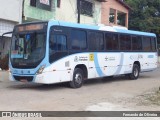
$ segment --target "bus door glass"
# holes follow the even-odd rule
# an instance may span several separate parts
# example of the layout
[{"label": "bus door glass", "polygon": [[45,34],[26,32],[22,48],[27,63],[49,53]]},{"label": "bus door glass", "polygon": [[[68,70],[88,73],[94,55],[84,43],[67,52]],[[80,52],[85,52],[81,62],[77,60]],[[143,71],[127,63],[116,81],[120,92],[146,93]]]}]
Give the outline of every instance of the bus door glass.
[{"label": "bus door glass", "polygon": [[52,63],[66,56],[67,54],[68,56],[68,52],[67,49],[68,51],[67,44],[67,36],[68,35],[64,34],[60,29],[58,33],[57,30],[55,33],[55,29],[53,29],[50,35],[49,46],[49,55],[50,59],[49,57],[49,62]]}]

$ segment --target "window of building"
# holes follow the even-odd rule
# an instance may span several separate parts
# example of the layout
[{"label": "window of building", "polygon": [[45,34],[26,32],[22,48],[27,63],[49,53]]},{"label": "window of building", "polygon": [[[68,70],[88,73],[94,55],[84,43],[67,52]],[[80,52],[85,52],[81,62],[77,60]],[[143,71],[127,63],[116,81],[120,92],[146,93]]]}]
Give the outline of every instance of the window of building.
[{"label": "window of building", "polygon": [[109,21],[111,23],[115,24],[115,9],[110,8]]},{"label": "window of building", "polygon": [[120,25],[125,26],[126,18],[126,13],[124,13],[120,11],[118,11],[117,16],[117,24]]},{"label": "window of building", "polygon": [[30,6],[36,7],[36,0],[30,0]]},{"label": "window of building", "polygon": [[60,8],[61,2],[61,0],[57,0],[57,7]]},{"label": "window of building", "polygon": [[131,50],[131,36],[129,35],[120,35],[120,50]]},{"label": "window of building", "polygon": [[101,33],[94,32],[90,32],[88,37],[89,45],[89,50],[103,50],[104,48],[104,43],[103,34]]},{"label": "window of building", "polygon": [[151,41],[150,37],[143,37],[143,50],[146,51],[151,51]]},{"label": "window of building", "polygon": [[142,37],[138,36],[140,37],[136,36],[132,36],[132,50],[142,50]]},{"label": "window of building", "polygon": [[51,11],[51,0],[30,0],[30,6],[36,7],[41,9]]},{"label": "window of building", "polygon": [[109,50],[119,50],[119,45],[118,38],[118,34],[105,33],[107,34],[105,34],[106,44],[106,49]]},{"label": "window of building", "polygon": [[87,47],[86,36],[86,32],[81,30],[77,30],[73,29],[72,31],[71,29],[71,39],[72,49],[75,50],[85,50]]},{"label": "window of building", "polygon": [[[79,3],[77,2],[80,1],[80,13],[84,15],[91,16],[92,18],[93,14],[93,3],[85,0],[76,0],[78,1],[76,2]],[[77,9],[78,8],[78,4],[77,5]]]}]

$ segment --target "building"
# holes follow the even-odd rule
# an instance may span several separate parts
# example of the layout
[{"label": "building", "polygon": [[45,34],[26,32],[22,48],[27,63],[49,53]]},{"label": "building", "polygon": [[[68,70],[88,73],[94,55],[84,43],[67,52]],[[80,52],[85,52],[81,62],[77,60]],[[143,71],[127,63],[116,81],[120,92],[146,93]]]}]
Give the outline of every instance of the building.
[{"label": "building", "polygon": [[100,24],[101,22],[101,3],[106,1],[104,0],[57,0],[57,4],[56,15],[55,19],[58,20],[73,22],[77,22],[78,20],[78,6],[80,11],[80,13],[79,11],[80,15],[80,23],[89,24]]},{"label": "building", "polygon": [[[59,20],[71,22],[78,22],[86,24],[95,25],[99,24],[103,24],[111,26],[123,26],[128,27],[128,15],[130,8],[129,6],[125,4],[122,0],[13,0],[5,0],[1,2],[0,7],[0,37],[3,33],[7,32],[12,31],[14,26],[19,23],[30,22],[34,21],[55,20]],[[11,35],[6,35],[4,40],[0,40],[0,56],[3,56],[8,53],[9,48],[10,44],[10,39]]]},{"label": "building", "polygon": [[48,20],[55,19],[55,12],[56,0],[24,0],[23,7],[23,22],[27,22],[38,21]]},{"label": "building", "polygon": [[[22,0],[14,0],[14,3],[13,0],[1,0],[0,9],[0,36],[2,36],[2,34],[8,32],[13,31],[14,24],[15,25],[19,23],[21,23],[22,19]],[[6,53],[7,55],[10,45],[10,41],[11,35],[6,35],[3,40],[3,42],[1,38],[0,40],[0,57],[3,57]]]},{"label": "building", "polygon": [[123,0],[22,0],[24,1],[23,6],[23,22],[39,21],[48,20],[59,20],[71,22],[77,22],[78,20],[78,11],[79,9],[80,17],[80,23],[89,24],[103,24],[111,26],[123,26],[128,27],[128,15],[130,8],[128,5],[123,2]]},{"label": "building", "polygon": [[101,13],[102,11],[101,18],[101,23],[106,25],[113,26],[123,26],[128,28],[128,18],[129,10],[131,9],[128,5],[123,2],[123,0],[107,0],[107,2],[103,2],[102,4],[102,8]]}]

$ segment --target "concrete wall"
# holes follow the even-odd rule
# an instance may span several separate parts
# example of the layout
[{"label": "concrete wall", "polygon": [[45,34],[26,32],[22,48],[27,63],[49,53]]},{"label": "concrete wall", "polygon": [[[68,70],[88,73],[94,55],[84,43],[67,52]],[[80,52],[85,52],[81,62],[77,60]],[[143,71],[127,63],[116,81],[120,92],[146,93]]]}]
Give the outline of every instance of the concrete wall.
[{"label": "concrete wall", "polygon": [[0,37],[3,33],[12,31],[14,26],[15,25],[19,23],[21,23],[22,19],[22,1],[24,0],[0,0]]},{"label": "concrete wall", "polygon": [[101,20],[102,24],[109,25],[110,25],[109,20],[110,8],[115,9],[115,10],[123,12],[127,14],[127,19],[126,17],[127,22],[126,20],[127,24],[126,27],[128,27],[128,14],[129,10],[121,4],[115,0],[107,0],[107,2],[103,2],[102,5],[102,19],[101,17],[102,21]]},{"label": "concrete wall", "polygon": [[[16,24],[21,23],[22,21],[22,6],[23,0],[0,0],[0,37],[3,33],[10,32],[11,32]],[[0,53],[1,53],[0,57],[3,56],[8,53],[10,46],[10,41],[11,43],[10,37],[11,39],[11,33],[10,35],[6,35],[3,39],[4,40],[0,39]]]},{"label": "concrete wall", "polygon": [[9,20],[7,21],[21,22],[22,18],[22,0],[0,0],[0,19]]},{"label": "concrete wall", "polygon": [[[3,20],[0,19],[0,36],[4,33],[13,31],[14,26],[19,23],[11,21]],[[9,37],[11,37],[11,35],[6,35]]]},{"label": "concrete wall", "polygon": [[[56,8],[56,20],[59,20],[71,22],[77,22],[77,16],[78,18],[77,9],[77,0],[61,0],[61,4],[60,8]],[[93,17],[86,16],[81,14],[81,21],[79,22],[86,24],[96,24],[101,23],[101,2],[98,2],[94,0],[87,0],[89,1],[93,3],[94,3],[95,7],[94,5],[94,12]]]},{"label": "concrete wall", "polygon": [[48,20],[55,19],[55,1],[57,0],[51,0],[51,7],[52,5],[51,11],[44,10],[36,7],[30,6],[30,0],[25,0],[24,3],[24,21],[33,21]]}]

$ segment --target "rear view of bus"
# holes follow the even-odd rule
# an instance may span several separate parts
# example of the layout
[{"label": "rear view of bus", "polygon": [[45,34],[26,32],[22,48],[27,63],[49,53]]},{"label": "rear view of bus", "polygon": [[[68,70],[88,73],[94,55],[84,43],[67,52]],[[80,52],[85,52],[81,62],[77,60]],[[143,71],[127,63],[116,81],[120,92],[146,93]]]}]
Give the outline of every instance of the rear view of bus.
[{"label": "rear view of bus", "polygon": [[13,33],[11,45],[10,56],[10,62],[9,64],[11,73],[10,76],[10,80],[13,81],[30,82],[34,80],[34,76],[43,69],[44,66],[45,68],[45,58],[46,48],[47,22],[45,23],[46,22],[42,23],[26,24],[15,26]]}]

